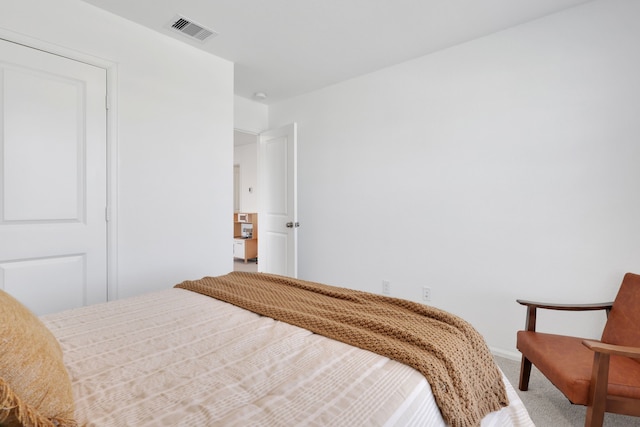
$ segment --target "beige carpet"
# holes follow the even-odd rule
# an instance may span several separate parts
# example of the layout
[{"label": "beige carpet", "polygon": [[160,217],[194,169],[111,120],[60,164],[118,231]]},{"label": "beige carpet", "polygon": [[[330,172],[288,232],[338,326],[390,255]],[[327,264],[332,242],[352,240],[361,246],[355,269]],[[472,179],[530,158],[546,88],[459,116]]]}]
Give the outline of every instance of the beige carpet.
[{"label": "beige carpet", "polygon": [[[532,372],[528,391],[524,392],[517,389],[518,385],[520,362],[495,356],[496,361],[520,396],[533,421],[537,427],[580,427],[584,426],[586,407],[573,405],[534,367]],[[604,427],[640,427],[640,418],[614,414],[605,414]]]}]

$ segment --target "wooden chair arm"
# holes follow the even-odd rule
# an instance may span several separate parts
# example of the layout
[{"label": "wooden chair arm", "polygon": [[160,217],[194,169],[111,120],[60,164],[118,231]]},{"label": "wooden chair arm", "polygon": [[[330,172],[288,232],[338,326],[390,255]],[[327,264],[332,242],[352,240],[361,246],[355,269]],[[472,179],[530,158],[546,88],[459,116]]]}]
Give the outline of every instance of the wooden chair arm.
[{"label": "wooden chair arm", "polygon": [[623,414],[629,414],[640,415],[637,399],[627,398],[622,398],[608,394],[610,360],[612,355],[640,359],[640,347],[632,347],[603,343],[598,341],[585,339],[581,343],[594,352],[593,361],[585,426],[603,426],[604,412],[613,412]]},{"label": "wooden chair arm", "polygon": [[591,304],[568,304],[556,303],[536,302],[518,299],[517,302],[523,305],[528,306],[533,306],[537,308],[560,310],[573,311],[598,310],[610,310],[614,302],[597,303]]},{"label": "wooden chair arm", "polygon": [[597,341],[584,339],[582,342],[586,347],[596,352],[627,357],[636,359],[640,359],[640,347],[630,347],[604,343]]},{"label": "wooden chair arm", "polygon": [[574,304],[552,303],[528,301],[528,300],[517,299],[516,302],[527,307],[526,331],[535,331],[536,324],[537,308],[546,309],[570,311],[581,311],[602,310],[606,310],[607,317],[612,307],[613,302],[598,303],[590,304]]}]

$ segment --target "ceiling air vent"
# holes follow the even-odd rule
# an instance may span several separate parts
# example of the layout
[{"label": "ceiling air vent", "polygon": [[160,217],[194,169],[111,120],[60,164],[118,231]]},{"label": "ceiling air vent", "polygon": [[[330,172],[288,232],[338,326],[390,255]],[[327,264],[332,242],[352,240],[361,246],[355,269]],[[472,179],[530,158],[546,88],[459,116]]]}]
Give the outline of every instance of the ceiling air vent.
[{"label": "ceiling air vent", "polygon": [[194,38],[200,41],[204,41],[209,38],[213,36],[217,36],[217,33],[183,17],[178,16],[175,20],[170,26],[172,29],[192,38]]}]

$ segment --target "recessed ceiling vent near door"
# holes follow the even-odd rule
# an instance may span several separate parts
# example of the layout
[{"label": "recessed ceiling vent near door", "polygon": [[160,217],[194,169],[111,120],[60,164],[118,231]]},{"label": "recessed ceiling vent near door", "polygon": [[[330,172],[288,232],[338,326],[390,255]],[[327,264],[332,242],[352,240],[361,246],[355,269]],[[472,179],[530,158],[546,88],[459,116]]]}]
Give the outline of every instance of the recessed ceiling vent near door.
[{"label": "recessed ceiling vent near door", "polygon": [[194,38],[202,42],[203,42],[211,37],[215,37],[219,34],[214,31],[206,28],[190,20],[180,16],[177,16],[174,21],[170,26],[170,28],[187,36],[191,38]]}]

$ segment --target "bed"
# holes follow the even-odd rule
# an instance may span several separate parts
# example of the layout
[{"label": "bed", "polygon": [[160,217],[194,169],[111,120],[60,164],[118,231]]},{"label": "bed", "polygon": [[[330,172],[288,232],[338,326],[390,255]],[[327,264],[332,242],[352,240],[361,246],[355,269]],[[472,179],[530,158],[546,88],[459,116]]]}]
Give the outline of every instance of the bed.
[{"label": "bed", "polygon": [[[47,344],[59,347],[64,373],[68,373],[73,402],[60,405],[68,412],[56,415],[23,400],[26,392],[10,382],[23,379],[25,372],[10,372],[0,391],[0,422],[28,425],[137,426],[289,426],[534,426],[520,398],[492,360],[484,342],[476,349],[444,347],[446,351],[431,346],[434,340],[419,327],[407,311],[424,310],[421,304],[351,290],[259,273],[238,273],[186,282],[166,290],[49,315],[36,319],[55,339]],[[450,317],[464,327],[465,321],[427,306],[435,326],[467,341],[477,340],[452,325],[441,323]],[[427,346],[430,354],[417,362],[403,350],[406,342],[417,341],[417,346]],[[1,313],[5,324],[0,331],[6,347],[18,338],[7,339],[7,309]],[[450,371],[445,379],[426,372],[431,369]],[[300,309],[311,291],[312,311]],[[455,359],[464,359],[465,366],[451,372]],[[378,336],[391,330],[391,346]],[[408,320],[409,326],[399,330],[392,325]],[[319,322],[318,312],[333,312]],[[277,287],[285,287],[285,294],[272,294]],[[359,337],[349,344],[343,335]],[[0,358],[0,387],[3,362]],[[48,391],[47,396],[64,394]],[[370,328],[361,333],[360,325]],[[47,384],[60,382],[48,378]],[[29,343],[41,339],[29,337]]]}]

